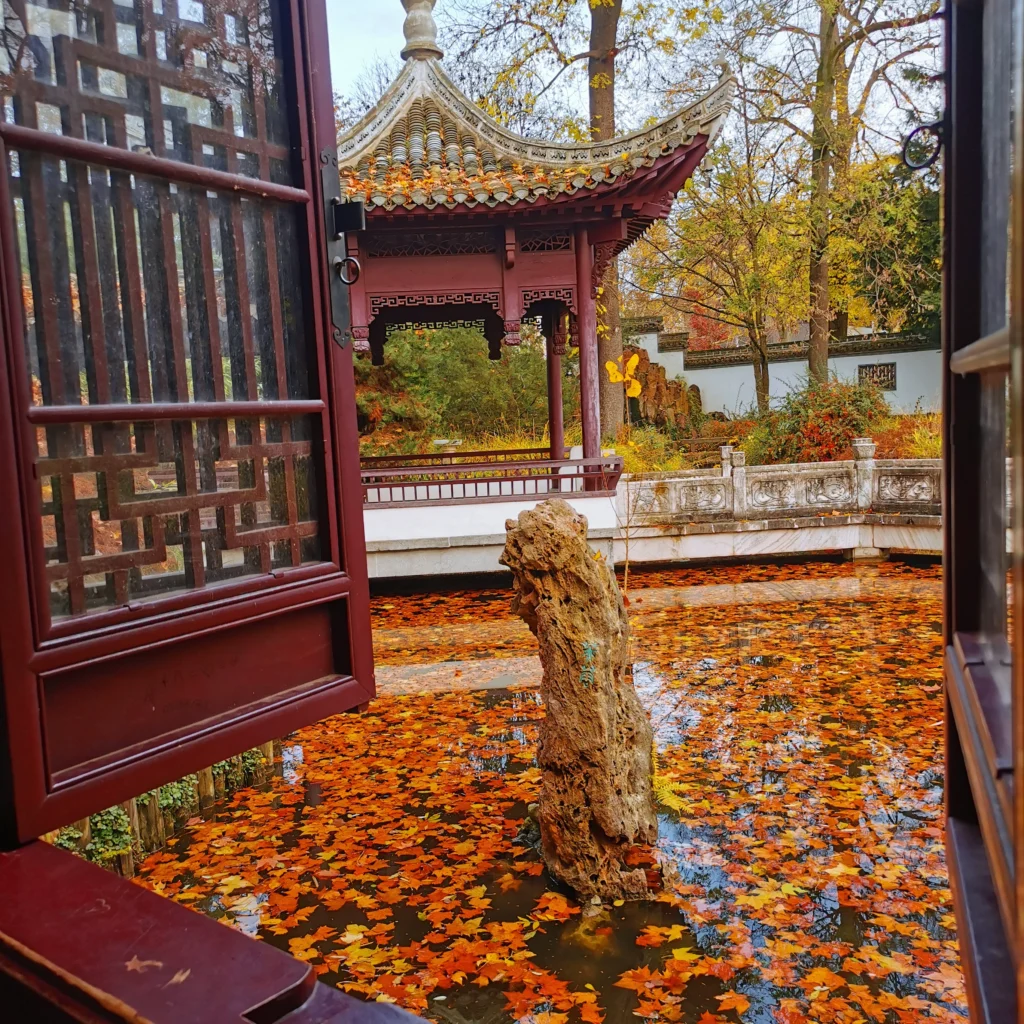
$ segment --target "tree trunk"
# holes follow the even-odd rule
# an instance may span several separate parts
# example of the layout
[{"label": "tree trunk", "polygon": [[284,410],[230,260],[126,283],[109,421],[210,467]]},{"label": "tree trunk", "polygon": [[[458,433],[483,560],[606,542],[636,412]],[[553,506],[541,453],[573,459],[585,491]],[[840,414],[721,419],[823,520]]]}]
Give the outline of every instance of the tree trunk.
[{"label": "tree trunk", "polygon": [[571,886],[581,897],[640,898],[649,892],[645,870],[626,865],[626,856],[634,844],[656,842],[658,825],[653,788],[652,728],[629,676],[629,623],[614,574],[606,562],[598,559],[587,543],[587,520],[561,499],[547,500],[506,523],[507,539],[500,561],[511,569],[516,579],[512,610],[521,616],[539,640],[543,671],[542,696],[547,713],[540,727],[538,760],[542,773],[538,815],[544,861],[553,876]]},{"label": "tree trunk", "polygon": [[839,308],[830,322],[829,332],[831,340],[841,342],[847,338],[849,331],[849,312],[848,308]]},{"label": "tree trunk", "polygon": [[590,121],[592,137],[596,142],[613,138],[615,133],[615,59],[617,52],[617,31],[622,9],[622,0],[591,5],[590,55],[588,64]]},{"label": "tree trunk", "polygon": [[[593,141],[609,140],[615,136],[615,59],[617,52],[617,31],[622,9],[622,0],[591,4],[590,58],[588,62],[590,127]],[[614,384],[609,380],[605,365],[609,361],[616,362],[622,354],[622,341],[617,267],[613,262],[605,276],[599,304],[604,310],[599,316],[598,349],[600,369],[601,435],[613,438],[623,423],[625,414],[624,395],[621,384]]]},{"label": "tree trunk", "polygon": [[763,331],[757,324],[748,327],[748,334],[751,346],[756,398],[759,415],[764,415],[769,411],[770,397],[770,383],[766,341]]},{"label": "tree trunk", "polygon": [[[845,57],[838,57],[833,61],[835,122],[833,128],[830,148],[832,177],[829,203],[832,219],[830,231],[849,238],[851,219],[849,211],[851,200],[849,178],[853,147],[858,127],[850,110],[850,82],[851,68],[845,63]],[[830,267],[834,294],[837,278],[840,283],[839,295],[830,294],[830,303],[834,312],[830,324],[829,332],[831,341],[845,341],[849,331],[849,317],[848,298],[851,293],[851,269],[848,256],[846,265]]]},{"label": "tree trunk", "polygon": [[828,377],[828,352],[830,313],[828,250],[830,222],[830,180],[832,141],[832,114],[835,89],[835,51],[838,37],[835,17],[829,5],[821,4],[819,34],[820,59],[812,109],[809,290],[810,296],[809,372],[812,380],[825,381]]}]

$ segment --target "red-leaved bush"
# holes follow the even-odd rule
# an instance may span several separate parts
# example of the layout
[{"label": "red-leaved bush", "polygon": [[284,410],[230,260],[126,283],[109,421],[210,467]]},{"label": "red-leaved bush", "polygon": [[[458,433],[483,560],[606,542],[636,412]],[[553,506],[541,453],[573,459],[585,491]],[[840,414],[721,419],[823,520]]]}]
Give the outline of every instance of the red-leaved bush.
[{"label": "red-leaved bush", "polygon": [[780,406],[763,416],[742,445],[751,464],[763,464],[828,461],[852,458],[853,438],[870,435],[872,425],[888,415],[888,408],[879,390],[875,386],[850,383],[833,377],[825,382],[809,382],[802,388],[787,395]]}]

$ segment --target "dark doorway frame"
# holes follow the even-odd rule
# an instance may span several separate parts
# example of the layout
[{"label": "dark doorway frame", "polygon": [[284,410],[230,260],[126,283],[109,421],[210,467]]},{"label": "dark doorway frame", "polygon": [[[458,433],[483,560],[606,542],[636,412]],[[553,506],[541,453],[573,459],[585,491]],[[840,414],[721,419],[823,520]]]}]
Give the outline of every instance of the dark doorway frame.
[{"label": "dark doorway frame", "polygon": [[[318,416],[322,423],[311,456],[321,461],[324,556],[320,562],[197,593],[134,604],[121,600],[95,617],[54,625],[41,611],[41,497],[32,469],[39,429],[66,422],[68,409],[52,411],[28,394],[21,334],[20,283],[7,194],[0,212],[4,297],[0,327],[0,563],[4,566],[0,608],[0,1017],[32,1023],[149,1020],[156,1024],[227,1024],[391,1024],[416,1019],[390,1006],[362,1003],[318,982],[309,966],[32,837],[313,721],[363,704],[374,692],[351,349],[325,329],[332,318],[320,154],[336,146],[325,0],[270,0],[286,13],[288,48],[282,58],[292,78],[295,184],[266,188],[265,201],[293,204],[304,222],[309,269],[305,284],[315,365],[313,394],[268,411],[261,401],[231,411],[238,417],[270,412]],[[154,700],[155,728],[130,719],[107,735],[103,751],[74,779],[53,771],[45,734],[55,725],[44,691],[46,673],[62,670],[97,672],[94,711],[116,716],[118,708],[104,707],[103,674],[116,664],[128,683],[161,676],[173,698],[175,683],[194,698],[194,714],[173,720],[170,701]],[[289,635],[319,642],[327,674],[295,684],[266,669],[268,685],[217,710],[187,678],[189,651],[227,649],[244,634],[256,648],[270,635],[287,644]],[[173,162],[158,153],[118,151],[69,134],[40,138],[30,127],[0,122],[0,163],[6,180],[10,148],[48,154],[51,161],[80,162],[198,188],[200,200],[212,191],[252,195],[263,187],[223,171]],[[170,409],[148,404],[142,421],[226,417],[226,407],[202,408],[196,402]],[[74,411],[80,422],[134,422],[122,409],[99,409],[91,402]],[[177,17],[178,0],[144,1],[128,14]],[[233,684],[229,658],[204,680],[213,696]],[[312,632],[291,632],[287,617],[321,614]],[[115,17],[118,7],[102,0],[83,16]],[[223,19],[226,8],[207,2],[203,10]],[[292,648],[287,653],[302,662],[309,652]],[[130,743],[133,729],[145,734],[141,743]]]},{"label": "dark doorway frame", "polygon": [[[129,120],[106,95],[78,89],[69,74],[12,76],[15,122],[0,120],[0,268],[3,284],[0,437],[0,559],[7,580],[0,590],[0,668],[4,683],[5,756],[0,767],[0,793],[14,811],[1,822],[0,844],[17,844],[315,720],[366,703],[374,692],[351,346],[333,339],[321,155],[336,147],[324,0],[265,0],[247,7],[272,25],[278,92],[263,91],[253,126],[242,134],[188,121],[185,107],[155,107],[144,147],[127,148],[120,122]],[[177,0],[146,1],[129,11],[104,3],[81,16],[97,19],[99,44],[64,35],[53,46],[66,64],[90,60],[150,89],[144,103],[129,88],[125,109],[151,110],[174,85],[214,107],[220,86],[193,70],[187,58],[171,66],[155,50],[156,25],[179,46],[221,45],[237,29],[223,4],[205,4],[203,24],[179,20]],[[217,383],[235,340],[219,320],[218,289],[229,296],[227,248],[218,267],[209,235],[218,218],[257,225],[256,243],[236,227],[234,257],[253,266],[265,249],[267,306],[262,350],[240,324],[263,299],[235,272],[243,309],[234,323],[249,367],[260,366],[264,384],[239,384],[233,360],[230,385]],[[76,549],[44,541],[44,516],[78,534],[74,507],[57,495],[83,477],[97,480],[91,515],[120,533],[120,550],[89,562],[76,535]],[[135,566],[175,521],[192,579],[166,594],[131,596],[148,578]],[[120,280],[103,288],[96,181],[100,180],[139,239],[119,246]],[[127,397],[103,393],[125,388],[117,366],[104,377],[87,355],[109,349],[111,317],[123,320],[147,379]],[[76,271],[69,301],[46,303],[58,258],[46,245],[46,231],[75,241]],[[171,498],[134,494],[134,465],[176,462]],[[218,528],[246,552],[242,575],[203,585],[217,557]],[[35,351],[49,359],[41,396],[31,390],[23,282],[31,280]],[[67,369],[74,306],[79,307],[89,393]],[[121,54],[111,20],[137,18],[139,56]],[[93,609],[82,598],[83,572],[107,579],[105,604]],[[51,612],[54,571],[68,577],[69,611],[58,618]],[[164,274],[168,308],[160,315],[152,267],[177,261],[181,268]],[[45,104],[61,111],[63,135],[34,127]],[[42,184],[67,188],[70,229]],[[145,251],[142,232],[151,208],[162,250]],[[308,512],[296,496],[299,461],[309,469]],[[269,110],[284,105],[284,138],[271,140]],[[178,385],[158,395],[160,360],[173,367]],[[228,494],[218,474],[223,464],[238,475]],[[313,529],[319,546],[307,556],[303,538]],[[14,200],[30,228],[18,236]],[[269,523],[256,511],[260,500],[271,509]],[[306,360],[294,386],[293,359]],[[167,329],[184,303],[188,317]],[[199,385],[202,362],[214,383]],[[283,237],[292,248],[272,259]]]},{"label": "dark doorway frame", "polygon": [[[951,0],[946,6],[947,105],[942,128],[945,148],[943,350],[944,365],[944,443],[946,759],[947,858],[956,907],[959,940],[972,1020],[994,1024],[1019,1020],[1024,867],[1024,800],[1019,781],[1024,767],[1024,664],[1023,577],[1024,469],[1024,349],[1021,342],[1022,202],[1021,155],[1021,5],[1019,0]],[[1007,531],[1014,541],[1008,556]]]}]

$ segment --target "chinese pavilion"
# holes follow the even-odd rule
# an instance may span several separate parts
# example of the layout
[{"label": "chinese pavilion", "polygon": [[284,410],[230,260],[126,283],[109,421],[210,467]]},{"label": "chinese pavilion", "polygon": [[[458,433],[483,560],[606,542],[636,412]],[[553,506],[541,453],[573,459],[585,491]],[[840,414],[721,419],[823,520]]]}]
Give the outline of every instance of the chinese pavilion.
[{"label": "chinese pavilion", "polygon": [[565,144],[527,139],[503,128],[463,94],[443,72],[432,10],[437,0],[401,0],[406,10],[404,67],[378,104],[340,140],[338,152],[342,199],[364,203],[367,231],[348,235],[345,275],[362,268],[351,289],[354,346],[382,363],[388,332],[398,325],[469,322],[481,325],[492,358],[500,358],[502,344],[519,345],[522,320],[538,317],[547,343],[551,460],[564,459],[560,358],[568,345],[578,346],[584,459],[600,456],[599,376],[595,296],[609,262],[641,236],[656,219],[663,218],[720,129],[731,103],[736,85],[725,64],[716,86],[706,95],[650,128],[605,143]]}]

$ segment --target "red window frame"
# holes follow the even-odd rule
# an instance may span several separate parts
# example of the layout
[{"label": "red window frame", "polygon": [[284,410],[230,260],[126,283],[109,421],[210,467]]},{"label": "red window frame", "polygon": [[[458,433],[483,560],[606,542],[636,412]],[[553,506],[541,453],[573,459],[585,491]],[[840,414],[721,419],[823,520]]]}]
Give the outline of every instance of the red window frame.
[{"label": "red window frame", "polygon": [[[212,189],[258,190],[271,199],[304,207],[309,259],[309,327],[315,338],[317,399],[277,404],[274,411],[321,416],[324,561],[51,623],[42,613],[48,587],[43,566],[40,493],[33,471],[33,425],[59,414],[31,405],[20,327],[21,288],[8,195],[0,195],[0,397],[8,398],[0,412],[0,666],[4,698],[0,798],[14,808],[0,841],[13,845],[320,718],[364,704],[374,692],[351,346],[342,348],[331,337],[330,284],[319,155],[336,147],[324,0],[281,0],[290,37],[291,125],[302,187],[271,186],[199,167],[0,123],[0,159],[10,147],[27,147]],[[223,404],[212,410],[182,403],[182,410],[149,407],[148,418],[230,412]],[[109,417],[110,411],[84,407],[83,417]],[[259,412],[244,403],[235,414]]]}]

